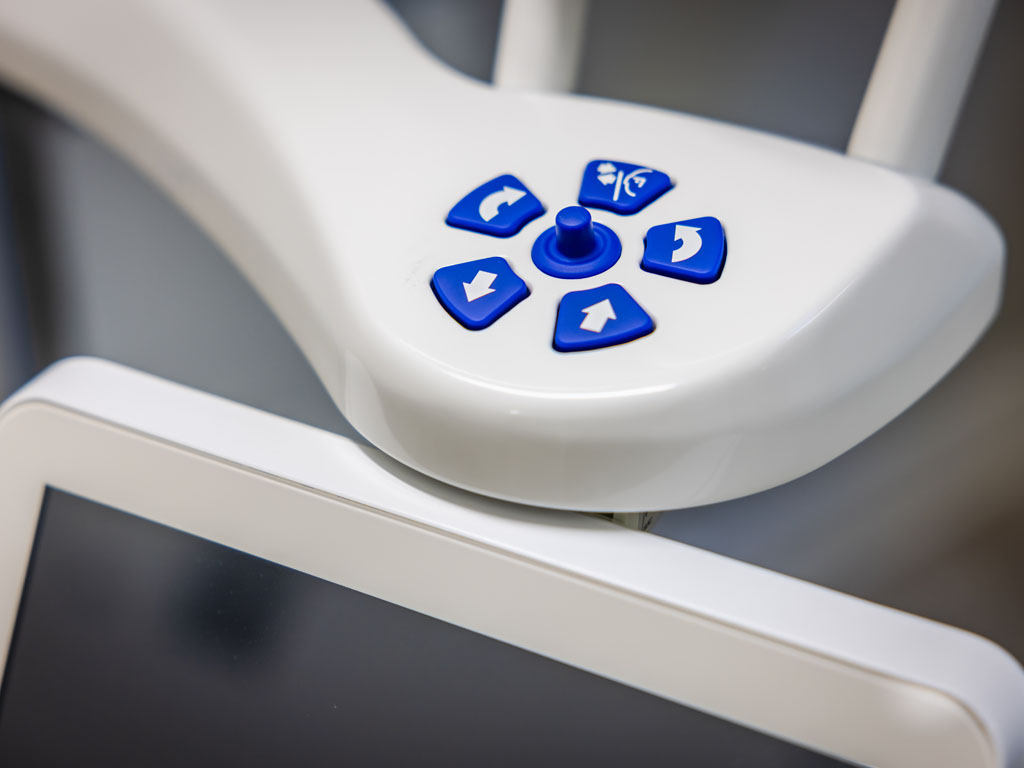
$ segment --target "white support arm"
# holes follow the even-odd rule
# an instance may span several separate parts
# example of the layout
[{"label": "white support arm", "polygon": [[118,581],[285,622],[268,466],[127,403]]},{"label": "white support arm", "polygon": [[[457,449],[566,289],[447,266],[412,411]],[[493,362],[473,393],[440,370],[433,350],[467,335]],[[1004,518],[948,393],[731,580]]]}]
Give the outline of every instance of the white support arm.
[{"label": "white support arm", "polygon": [[952,133],[996,4],[996,0],[898,0],[856,121],[847,150],[849,155],[933,179],[941,168]]},{"label": "white support arm", "polygon": [[494,82],[497,86],[516,89],[561,92],[571,91],[576,83],[586,20],[587,0],[505,0],[504,4],[494,69]]}]

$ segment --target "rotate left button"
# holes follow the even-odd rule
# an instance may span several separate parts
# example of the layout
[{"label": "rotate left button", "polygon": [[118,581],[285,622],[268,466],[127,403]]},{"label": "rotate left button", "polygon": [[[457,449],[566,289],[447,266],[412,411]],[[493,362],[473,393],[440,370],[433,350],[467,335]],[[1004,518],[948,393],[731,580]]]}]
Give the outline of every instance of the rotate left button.
[{"label": "rotate left button", "polygon": [[512,269],[503,257],[492,257],[444,267],[437,270],[432,278],[431,287],[439,301],[453,318],[470,330],[479,330],[489,326],[530,294],[526,284]]},{"label": "rotate left button", "polygon": [[448,225],[500,237],[508,237],[517,233],[525,224],[544,213],[544,207],[525,185],[514,176],[505,174],[483,184],[468,194],[452,208],[445,221]]}]

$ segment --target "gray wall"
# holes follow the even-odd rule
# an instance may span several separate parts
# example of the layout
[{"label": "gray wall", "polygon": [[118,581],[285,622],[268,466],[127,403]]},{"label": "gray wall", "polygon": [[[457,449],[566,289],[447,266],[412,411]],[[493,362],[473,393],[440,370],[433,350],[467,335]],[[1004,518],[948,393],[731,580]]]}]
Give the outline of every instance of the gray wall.
[{"label": "gray wall", "polygon": [[[1010,250],[1005,305],[991,331],[950,376],[893,423],[826,467],[783,487],[735,502],[665,514],[655,532],[983,632],[1024,658],[1024,515],[1024,305],[1024,282],[1018,258],[1024,238],[1021,215],[1024,123],[1024,2],[1003,1],[941,180],[977,200],[1002,226]],[[17,172],[9,175],[17,215],[12,220],[19,272],[30,288],[21,323],[7,319],[0,353],[31,340],[34,367],[71,353],[100,355],[331,430],[352,433],[277,322],[215,247],[148,183],[104,147],[16,98],[6,95],[0,104],[0,124]],[[691,111],[840,149],[845,145],[892,3],[857,0],[723,0],[717,2],[593,1],[580,86],[581,92]],[[489,76],[500,5],[472,0],[396,0],[394,4],[428,46],[455,66],[484,80]],[[26,354],[3,361],[8,381],[24,376]]]}]

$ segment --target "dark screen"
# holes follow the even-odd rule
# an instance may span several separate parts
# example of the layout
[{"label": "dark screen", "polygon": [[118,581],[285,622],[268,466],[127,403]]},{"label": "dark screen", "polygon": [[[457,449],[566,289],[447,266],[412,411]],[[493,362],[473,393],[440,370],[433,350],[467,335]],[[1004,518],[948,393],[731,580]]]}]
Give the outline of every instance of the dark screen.
[{"label": "dark screen", "polygon": [[0,764],[6,768],[33,766],[190,766],[547,766],[833,766],[839,763],[754,732],[364,594],[50,488],[46,494],[0,698]]}]

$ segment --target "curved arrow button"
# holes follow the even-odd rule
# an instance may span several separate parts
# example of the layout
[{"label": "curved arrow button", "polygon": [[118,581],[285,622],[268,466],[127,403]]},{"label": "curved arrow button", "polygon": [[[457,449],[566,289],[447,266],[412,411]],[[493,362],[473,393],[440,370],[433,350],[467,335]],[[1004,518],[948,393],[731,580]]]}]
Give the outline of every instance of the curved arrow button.
[{"label": "curved arrow button", "polygon": [[647,232],[641,266],[644,271],[698,284],[709,284],[718,280],[722,273],[726,256],[726,243],[724,230],[720,220],[710,215],[683,221],[666,223],[652,227]]},{"label": "curved arrow button", "polygon": [[504,186],[503,188],[489,194],[480,202],[478,210],[481,219],[486,222],[490,221],[498,215],[499,208],[503,203],[510,206],[523,198],[528,193],[524,190],[508,186]]},{"label": "curved arrow button", "polygon": [[445,218],[447,225],[497,237],[511,237],[520,231],[524,225],[544,214],[544,207],[523,182],[511,174],[503,174],[488,181],[472,190],[454,205]]},{"label": "curved arrow button", "polygon": [[681,241],[680,245],[673,249],[671,260],[672,263],[688,260],[697,254],[701,250],[702,244],[702,240],[699,227],[692,227],[680,224],[675,225],[674,237],[676,241]]}]

